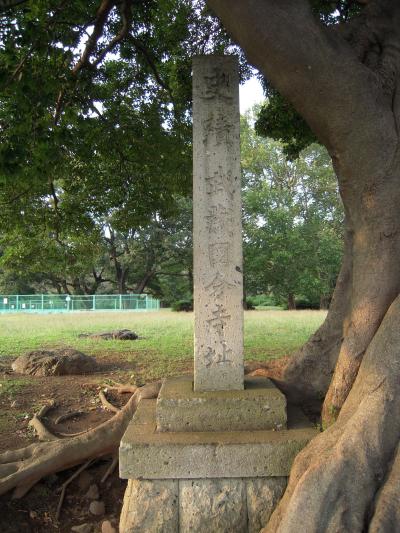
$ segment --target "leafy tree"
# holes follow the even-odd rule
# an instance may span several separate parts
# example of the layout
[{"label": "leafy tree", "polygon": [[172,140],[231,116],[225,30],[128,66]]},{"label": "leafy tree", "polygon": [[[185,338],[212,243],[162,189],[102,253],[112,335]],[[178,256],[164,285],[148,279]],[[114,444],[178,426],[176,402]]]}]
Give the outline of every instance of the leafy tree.
[{"label": "leafy tree", "polygon": [[306,297],[309,301],[320,302],[325,306],[333,291],[341,260],[343,214],[330,159],[326,151],[315,145],[304,151],[296,162],[287,161],[280,142],[263,139],[257,136],[252,126],[255,114],[247,114],[242,120],[241,134],[242,144],[242,165],[244,184],[243,202],[245,242],[244,248],[246,285],[249,292],[265,292],[270,289],[279,300],[286,301],[289,309],[295,308],[295,297]]},{"label": "leafy tree", "polygon": [[[313,401],[324,396],[323,420],[328,429],[305,448],[294,463],[287,491],[268,526],[268,531],[392,531],[400,521],[397,499],[400,429],[398,417],[400,395],[398,353],[400,224],[398,215],[399,195],[399,73],[400,7],[398,0],[255,0],[250,3],[225,0],[206,1],[244,51],[248,59],[304,120],[332,158],[345,211],[345,252],[337,286],[326,322],[287,366],[280,385],[293,400],[300,397]],[[108,52],[117,50],[129,65],[126,70],[145,91],[139,91],[142,103],[158,102],[164,118],[158,124],[169,124],[172,136],[189,117],[186,105],[171,106],[167,86],[184,103],[190,62],[179,61],[197,51],[229,50],[229,42],[209,13],[197,2],[110,1],[74,2],[3,0],[2,6],[8,7],[1,21],[2,96],[0,106],[2,152],[1,173],[3,185],[2,213],[10,202],[16,204],[17,221],[32,203],[21,198],[37,199],[52,195],[50,174],[69,168],[64,163],[76,136],[68,143],[70,124],[92,115],[91,105],[98,101],[98,76],[104,75]],[[78,58],[78,46],[86,32],[91,36],[83,41],[83,51]],[[302,133],[287,137],[303,138]]]}]

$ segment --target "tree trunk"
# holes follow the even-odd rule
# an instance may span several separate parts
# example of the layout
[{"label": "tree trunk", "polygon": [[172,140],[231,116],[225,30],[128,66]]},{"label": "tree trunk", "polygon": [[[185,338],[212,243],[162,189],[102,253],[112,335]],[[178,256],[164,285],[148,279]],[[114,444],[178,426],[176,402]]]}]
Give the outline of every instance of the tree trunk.
[{"label": "tree trunk", "polygon": [[319,309],[322,310],[327,310],[329,309],[330,299],[330,295],[322,294],[320,297]]},{"label": "tree trunk", "polygon": [[287,301],[288,310],[296,310],[296,306],[295,297],[293,293],[289,293],[287,300]]},{"label": "tree trunk", "polygon": [[247,56],[305,119],[332,156],[346,213],[347,235],[346,252],[340,277],[326,321],[288,365],[278,385],[292,398],[299,400],[302,393],[309,399],[321,398],[329,385],[322,412],[325,431],[317,437],[296,457],[285,494],[264,530],[269,533],[321,532],[370,533],[400,531],[398,488],[400,480],[400,420],[398,416],[400,405],[400,295],[400,219],[398,209],[400,198],[400,4],[397,0],[358,0],[363,12],[360,16],[337,27],[323,27],[312,12],[309,0],[254,0],[250,3],[208,0],[208,4],[217,12],[227,29],[242,46]]},{"label": "tree trunk", "polygon": [[154,276],[155,272],[154,270],[149,270],[137,284],[135,289],[135,293],[140,294],[142,294],[147,285],[153,276]]}]

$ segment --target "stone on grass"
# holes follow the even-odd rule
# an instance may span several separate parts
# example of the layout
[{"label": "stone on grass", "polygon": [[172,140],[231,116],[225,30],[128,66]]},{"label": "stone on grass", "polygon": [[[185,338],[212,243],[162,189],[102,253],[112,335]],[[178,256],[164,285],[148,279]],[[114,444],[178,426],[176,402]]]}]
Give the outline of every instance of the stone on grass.
[{"label": "stone on grass", "polygon": [[100,501],[93,501],[90,503],[89,510],[89,511],[92,515],[99,516],[103,515],[105,512],[105,506],[104,502]]},{"label": "stone on grass", "polygon": [[101,340],[136,340],[140,337],[133,331],[126,329],[121,329],[123,330],[118,330],[110,332],[98,333],[88,334],[90,333],[83,333],[78,336],[81,338],[87,338]]},{"label": "stone on grass", "polygon": [[90,373],[98,369],[98,365],[94,358],[88,356],[74,349],[68,348],[63,349],[53,349],[32,351],[17,358],[12,364],[13,371],[18,373],[39,376],[55,376],[64,375],[83,374]]}]

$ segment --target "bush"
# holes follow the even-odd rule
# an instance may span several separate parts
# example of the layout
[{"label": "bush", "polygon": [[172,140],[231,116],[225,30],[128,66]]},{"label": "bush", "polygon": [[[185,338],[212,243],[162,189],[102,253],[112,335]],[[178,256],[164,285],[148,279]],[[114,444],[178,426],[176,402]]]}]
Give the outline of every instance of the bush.
[{"label": "bush", "polygon": [[300,299],[296,299],[296,309],[300,310],[305,309],[311,309],[318,310],[320,307],[319,302],[310,300],[306,298],[298,298]]},{"label": "bush", "polygon": [[258,294],[260,295],[248,296],[246,299],[246,303],[254,308],[258,306],[274,306],[278,305],[274,297],[264,294]]},{"label": "bush", "polygon": [[193,301],[191,300],[179,300],[172,303],[171,308],[173,311],[180,312],[184,311],[186,312],[193,311]]},{"label": "bush", "polygon": [[255,310],[255,307],[251,298],[247,298],[245,302],[244,309],[247,310]]}]

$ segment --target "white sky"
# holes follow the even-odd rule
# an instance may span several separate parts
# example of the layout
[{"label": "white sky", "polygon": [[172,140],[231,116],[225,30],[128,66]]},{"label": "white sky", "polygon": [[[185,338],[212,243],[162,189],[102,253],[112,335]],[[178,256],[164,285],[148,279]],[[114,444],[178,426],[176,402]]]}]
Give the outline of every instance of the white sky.
[{"label": "white sky", "polygon": [[257,78],[253,77],[242,85],[241,84],[239,89],[240,107],[240,113],[242,114],[250,108],[256,103],[262,102],[265,98],[261,85]]}]

